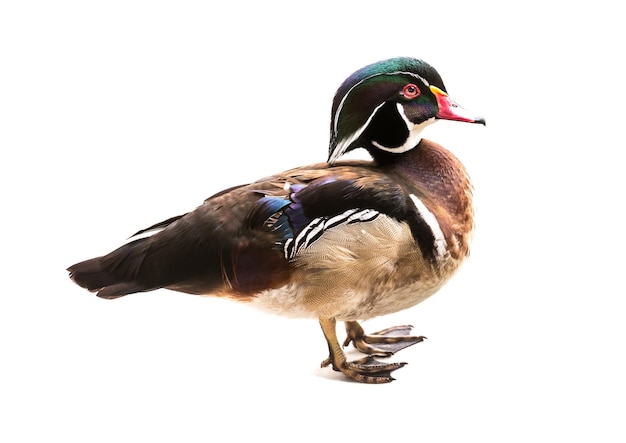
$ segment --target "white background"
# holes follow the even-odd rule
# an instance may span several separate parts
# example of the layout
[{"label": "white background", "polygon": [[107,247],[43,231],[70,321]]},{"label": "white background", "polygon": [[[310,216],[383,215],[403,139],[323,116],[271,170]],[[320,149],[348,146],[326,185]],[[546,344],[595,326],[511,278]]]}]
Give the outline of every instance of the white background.
[{"label": "white background", "polygon": [[[267,441],[412,441],[433,442],[572,441],[623,442],[626,437],[624,242],[624,121],[623,14],[615,2],[366,1],[348,2],[177,2],[105,1],[7,1],[0,6],[0,113],[2,232],[2,293],[0,297],[0,440],[8,442]],[[453,150],[472,172],[476,191],[478,229],[470,261],[445,289],[414,309],[364,323],[368,331],[409,322],[430,339],[400,353],[394,360],[408,361],[393,384],[373,386],[347,382],[329,369],[317,369],[328,350],[316,321],[278,318],[226,300],[201,298],[162,290],[111,301],[101,300],[71,283],[64,268],[113,249],[138,229],[194,208],[213,192],[293,167],[326,159],[332,94],[347,75],[365,64],[399,55],[422,58],[438,68],[453,99],[487,118],[487,127],[441,121],[424,134]]]}]

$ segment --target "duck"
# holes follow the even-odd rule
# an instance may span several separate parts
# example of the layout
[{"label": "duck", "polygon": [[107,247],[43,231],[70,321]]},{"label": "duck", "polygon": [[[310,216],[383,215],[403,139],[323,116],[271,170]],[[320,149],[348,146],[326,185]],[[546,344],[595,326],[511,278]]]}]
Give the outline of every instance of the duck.
[{"label": "duck", "polygon": [[[233,299],[283,316],[318,319],[330,353],[321,365],[343,373],[348,380],[374,384],[392,382],[392,373],[407,363],[383,360],[407,347],[425,340],[423,336],[411,335],[412,326],[401,324],[367,335],[359,322],[411,308],[437,292],[452,277],[467,257],[474,227],[473,190],[469,176],[461,161],[441,145],[421,137],[423,129],[441,119],[485,125],[485,119],[466,110],[451,99],[438,72],[424,60],[408,57],[396,57],[367,65],[351,74],[337,89],[332,103],[328,161],[292,169],[213,194],[194,210],[153,225],[134,234],[126,244],[104,255],[74,264],[67,269],[71,280],[105,300],[164,288],[178,292]],[[357,149],[365,149],[371,159],[342,159],[345,154]],[[351,343],[364,357],[349,361],[343,349]],[[339,343],[336,322],[345,323],[346,341]]]}]

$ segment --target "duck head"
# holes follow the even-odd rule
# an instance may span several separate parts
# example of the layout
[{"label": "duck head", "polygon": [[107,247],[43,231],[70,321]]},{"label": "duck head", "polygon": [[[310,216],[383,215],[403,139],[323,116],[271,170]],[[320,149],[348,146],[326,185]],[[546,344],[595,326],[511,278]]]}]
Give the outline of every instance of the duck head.
[{"label": "duck head", "polygon": [[440,119],[485,124],[484,118],[473,115],[462,108],[449,98],[444,83],[436,70],[424,61],[405,57],[400,57],[382,61],[369,65],[357,71],[345,80],[335,94],[331,117],[329,163],[333,163],[344,154],[357,148],[365,148],[375,160],[409,151],[420,143],[422,129]]}]

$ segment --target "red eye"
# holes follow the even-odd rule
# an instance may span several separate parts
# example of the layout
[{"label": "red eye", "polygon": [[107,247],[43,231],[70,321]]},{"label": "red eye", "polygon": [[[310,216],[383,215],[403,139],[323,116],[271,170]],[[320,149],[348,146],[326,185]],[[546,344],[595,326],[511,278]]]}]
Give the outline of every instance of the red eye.
[{"label": "red eye", "polygon": [[420,91],[416,85],[414,84],[409,84],[403,87],[402,94],[408,99],[412,99],[420,95]]}]

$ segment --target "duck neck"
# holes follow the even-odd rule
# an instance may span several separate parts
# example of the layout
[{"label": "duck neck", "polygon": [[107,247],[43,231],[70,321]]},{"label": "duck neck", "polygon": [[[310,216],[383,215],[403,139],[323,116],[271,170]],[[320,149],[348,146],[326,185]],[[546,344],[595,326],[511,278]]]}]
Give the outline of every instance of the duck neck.
[{"label": "duck neck", "polygon": [[378,167],[398,176],[406,185],[409,190],[416,189],[427,200],[435,202],[443,208],[451,226],[456,226],[453,231],[462,232],[466,230],[471,231],[473,223],[472,186],[468,175],[462,163],[450,152],[441,146],[431,141],[424,139],[412,150],[400,154],[380,153],[375,157]]}]

